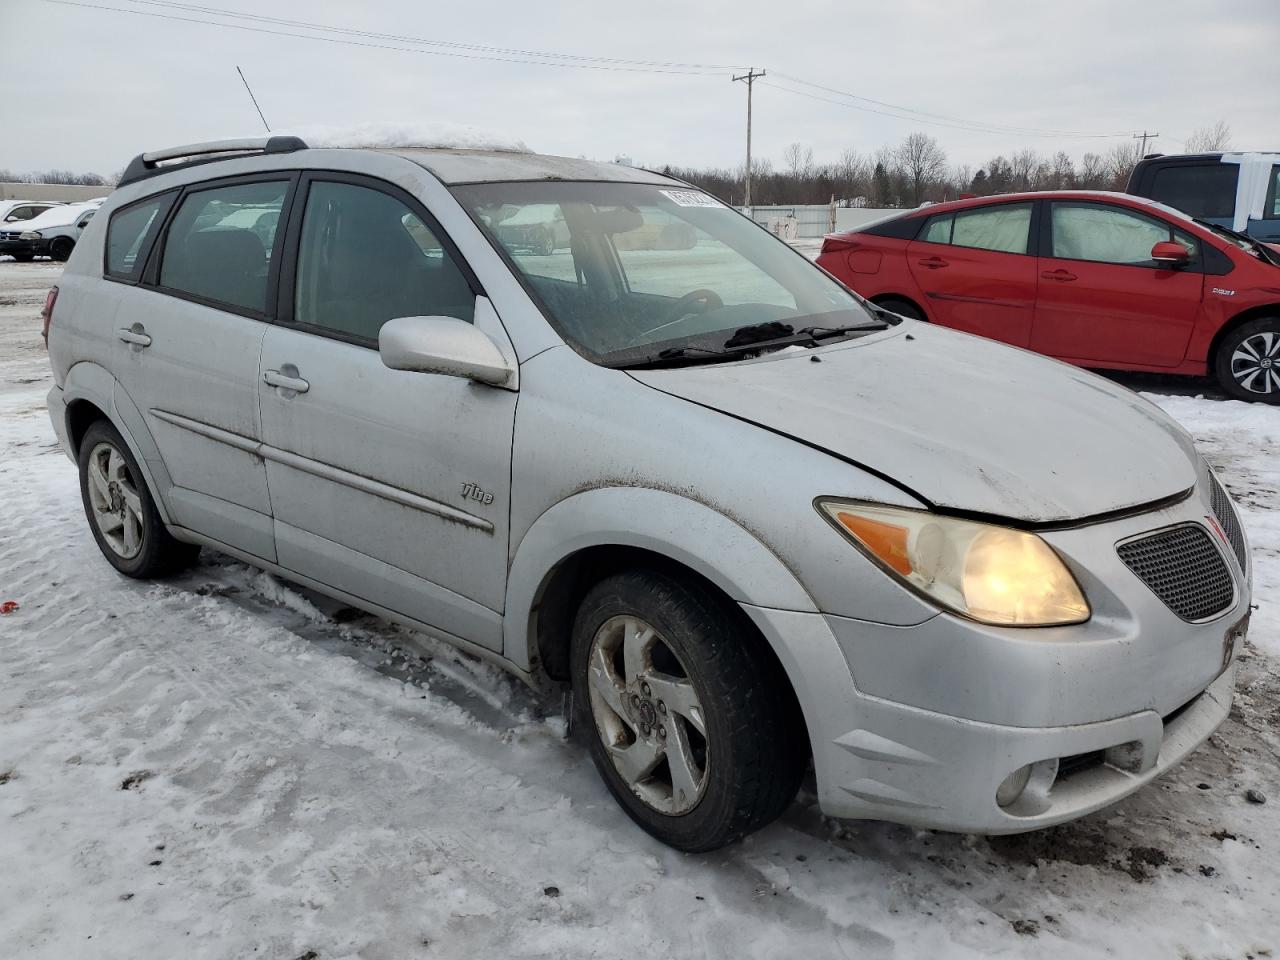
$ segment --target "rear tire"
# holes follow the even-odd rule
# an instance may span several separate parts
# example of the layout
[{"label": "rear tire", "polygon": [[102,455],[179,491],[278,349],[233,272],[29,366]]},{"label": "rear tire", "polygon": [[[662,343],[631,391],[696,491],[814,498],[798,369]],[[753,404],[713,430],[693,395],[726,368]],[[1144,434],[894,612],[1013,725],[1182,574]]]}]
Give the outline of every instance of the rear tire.
[{"label": "rear tire", "polygon": [[1232,397],[1247,401],[1280,404],[1280,317],[1261,317],[1246,322],[1229,331],[1218,345],[1214,360],[1214,374],[1222,389]]},{"label": "rear tire", "polygon": [[589,740],[589,751],[600,775],[626,813],[647,832],[668,845],[687,852],[709,851],[730,843],[776,819],[794,798],[807,764],[807,742],[789,686],[761,640],[732,605],[701,584],[649,570],[633,570],[612,575],[592,588],[582,601],[573,625],[571,656],[576,725]]},{"label": "rear tire", "polygon": [[65,262],[68,260],[75,245],[74,241],[66,237],[58,237],[53,240],[50,245],[49,254],[54,261]]},{"label": "rear tire", "polygon": [[873,302],[884,309],[907,318],[927,322],[927,318],[920,309],[908,301],[898,298],[888,297]]},{"label": "rear tire", "polygon": [[97,420],[88,427],[80,444],[78,459],[82,500],[90,528],[104,556],[118,572],[133,578],[148,579],[174,574],[195,563],[200,547],[175,540],[166,530],[134,457],[116,429],[107,420]]}]

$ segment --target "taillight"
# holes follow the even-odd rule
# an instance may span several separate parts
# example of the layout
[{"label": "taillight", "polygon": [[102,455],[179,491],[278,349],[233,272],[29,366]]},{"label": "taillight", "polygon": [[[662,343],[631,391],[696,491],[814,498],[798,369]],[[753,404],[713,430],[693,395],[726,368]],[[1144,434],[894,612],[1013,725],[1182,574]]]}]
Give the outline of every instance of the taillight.
[{"label": "taillight", "polygon": [[54,308],[58,297],[58,286],[53,286],[46,296],[45,302],[40,314],[42,321],[42,337],[47,349],[49,331]]}]

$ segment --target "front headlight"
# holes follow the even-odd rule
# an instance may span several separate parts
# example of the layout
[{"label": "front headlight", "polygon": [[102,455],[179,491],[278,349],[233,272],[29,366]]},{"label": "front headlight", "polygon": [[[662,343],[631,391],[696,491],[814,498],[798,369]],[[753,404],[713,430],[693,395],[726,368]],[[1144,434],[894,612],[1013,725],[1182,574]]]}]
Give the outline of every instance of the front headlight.
[{"label": "front headlight", "polygon": [[41,234],[37,231],[25,231],[19,235],[19,239],[28,241],[41,239]]},{"label": "front headlight", "polygon": [[1075,578],[1052,548],[1036,535],[1011,528],[941,516],[925,511],[833,500],[819,500],[816,505],[835,526],[888,572],[945,608],[986,624],[1010,626],[1042,626],[1081,623],[1090,617],[1090,608]]}]

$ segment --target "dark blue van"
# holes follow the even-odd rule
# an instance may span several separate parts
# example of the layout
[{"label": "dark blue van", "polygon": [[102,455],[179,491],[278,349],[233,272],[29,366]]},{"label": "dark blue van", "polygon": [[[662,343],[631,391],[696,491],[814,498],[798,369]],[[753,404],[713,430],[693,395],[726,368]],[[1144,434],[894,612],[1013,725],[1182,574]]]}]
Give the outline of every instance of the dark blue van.
[{"label": "dark blue van", "polygon": [[1183,155],[1148,155],[1133,170],[1127,188],[1127,193],[1156,200],[1198,218],[1248,234],[1258,240],[1275,243],[1280,241],[1280,153],[1227,152]]}]

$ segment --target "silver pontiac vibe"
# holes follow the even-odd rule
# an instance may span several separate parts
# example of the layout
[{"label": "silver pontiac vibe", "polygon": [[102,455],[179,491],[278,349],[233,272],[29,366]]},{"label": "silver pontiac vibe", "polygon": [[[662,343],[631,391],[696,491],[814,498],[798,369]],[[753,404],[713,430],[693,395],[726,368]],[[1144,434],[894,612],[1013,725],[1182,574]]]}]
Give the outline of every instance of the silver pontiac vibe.
[{"label": "silver pontiac vibe", "polygon": [[1103,808],[1160,775],[1204,741],[1227,716],[1250,603],[1249,554],[1234,507],[1186,433],[1151,404],[1095,375],[1018,350],[890,314],[864,301],[752,222],[687,184],[631,167],[512,152],[450,149],[312,149],[293,137],[183,147],[140,156],[85,231],[46,310],[52,424],[80,471],[89,526],[107,560],[126,576],[151,577],[178,571],[206,546],[489,658],[527,679],[570,683],[576,729],[618,804],[643,828],[681,850],[711,850],[769,822],[788,806],[811,761],[823,812],[959,831],[1006,833],[1042,828]]}]

